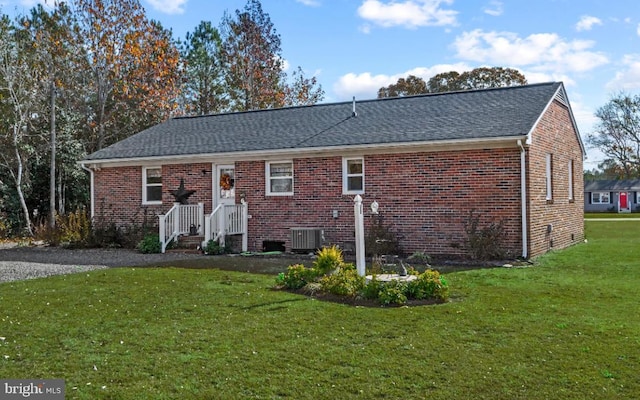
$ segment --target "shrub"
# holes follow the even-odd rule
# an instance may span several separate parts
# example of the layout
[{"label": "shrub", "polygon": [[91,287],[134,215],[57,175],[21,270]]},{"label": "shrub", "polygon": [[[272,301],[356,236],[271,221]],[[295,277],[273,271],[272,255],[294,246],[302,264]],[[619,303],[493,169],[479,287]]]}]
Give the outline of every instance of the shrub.
[{"label": "shrub", "polygon": [[430,264],[432,260],[431,256],[426,253],[422,252],[415,252],[410,256],[407,258],[410,260],[415,260],[420,263],[428,265]]},{"label": "shrub", "polygon": [[373,219],[372,224],[367,233],[365,239],[366,256],[400,254],[400,248],[398,240],[395,233],[391,231],[390,227],[385,225],[381,216],[377,216]]},{"label": "shrub", "polygon": [[147,234],[138,244],[137,249],[141,252],[146,254],[155,253],[160,253],[162,249],[158,234]]},{"label": "shrub", "polygon": [[55,226],[51,227],[47,218],[41,218],[34,226],[34,235],[37,240],[41,240],[51,245],[56,246],[60,244],[75,247],[84,247],[90,242],[91,232],[91,220],[85,209],[79,209],[74,212],[63,215],[56,215],[55,220]]},{"label": "shrub", "polygon": [[313,264],[319,275],[324,275],[340,267],[344,263],[343,259],[342,252],[336,245],[329,247],[324,247],[318,251],[316,259]]},{"label": "shrub", "polygon": [[345,264],[332,274],[323,276],[320,280],[321,288],[326,292],[338,295],[353,297],[361,291],[365,285],[365,279],[363,276],[359,276],[355,267],[353,264]]},{"label": "shrub", "polygon": [[8,237],[9,233],[9,226],[8,224],[0,214],[0,238],[3,238]]},{"label": "shrub", "polygon": [[56,221],[60,236],[60,242],[79,245],[83,245],[86,244],[91,234],[91,221],[85,209],[79,210],[72,213],[56,217]]},{"label": "shrub", "polygon": [[204,249],[205,254],[212,255],[217,255],[224,254],[225,252],[225,247],[220,245],[219,241],[215,240],[209,240],[205,246]]},{"label": "shrub", "polygon": [[279,274],[276,279],[276,283],[289,289],[296,290],[301,288],[317,279],[318,275],[316,270],[312,268],[307,268],[301,264],[295,264],[289,266],[286,273]]},{"label": "shrub", "polygon": [[384,305],[400,305],[405,304],[409,300],[421,300],[432,299],[442,303],[448,299],[448,285],[444,277],[440,275],[438,271],[428,270],[419,275],[413,268],[408,268],[410,275],[417,275],[416,279],[409,281],[392,280],[388,282],[384,282],[377,280],[375,274],[372,278],[361,290],[360,294],[363,298],[377,300]]},{"label": "shrub", "polygon": [[500,259],[504,258],[505,254],[503,247],[503,242],[506,237],[506,233],[504,227],[504,220],[498,223],[492,222],[487,226],[483,228],[480,227],[480,215],[474,215],[475,211],[472,208],[465,223],[465,231],[467,235],[467,246],[472,258],[478,260],[483,260]]},{"label": "shrub", "polygon": [[402,282],[398,280],[391,280],[393,281],[385,282],[382,284],[378,293],[378,299],[380,303],[384,305],[388,305],[392,304],[401,305],[406,304],[407,300],[407,294],[406,296],[407,286],[406,282]]},{"label": "shrub", "polygon": [[363,298],[373,300],[377,300],[379,297],[379,293],[384,283],[378,280],[374,274],[371,280],[367,283],[365,285],[362,289],[360,294]]},{"label": "shrub", "polygon": [[421,300],[422,299],[428,299],[432,298],[441,301],[446,301],[448,297],[448,287],[446,283],[440,275],[438,271],[431,270],[427,270],[417,276],[417,279],[407,282],[407,297],[413,299]]}]

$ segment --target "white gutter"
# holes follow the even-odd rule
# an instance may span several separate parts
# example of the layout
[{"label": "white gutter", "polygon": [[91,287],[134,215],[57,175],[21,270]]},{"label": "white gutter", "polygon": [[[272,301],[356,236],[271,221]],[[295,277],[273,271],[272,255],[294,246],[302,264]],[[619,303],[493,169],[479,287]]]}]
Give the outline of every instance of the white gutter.
[{"label": "white gutter", "polygon": [[89,172],[90,176],[90,211],[91,219],[93,219],[95,214],[95,206],[94,185],[94,171],[90,168],[86,167],[84,163],[79,163],[82,168],[84,170]]},{"label": "white gutter", "polygon": [[80,161],[81,164],[99,168],[104,167],[131,166],[167,164],[196,163],[201,162],[210,164],[213,159],[220,163],[231,163],[237,161],[259,161],[276,160],[284,158],[319,157],[354,154],[355,155],[412,152],[433,152],[447,150],[512,147],[514,140],[522,138],[522,135],[505,137],[474,139],[460,139],[433,141],[384,143],[308,148],[298,148],[252,151],[242,151],[222,153],[210,153],[124,158],[98,159],[93,160],[87,159]]},{"label": "white gutter", "polygon": [[527,221],[527,208],[526,177],[526,171],[525,154],[525,150],[522,143],[522,140],[518,139],[517,144],[521,150],[520,157],[521,155],[521,201],[522,233],[522,257],[527,260],[528,254],[528,241],[527,232],[528,228]]}]

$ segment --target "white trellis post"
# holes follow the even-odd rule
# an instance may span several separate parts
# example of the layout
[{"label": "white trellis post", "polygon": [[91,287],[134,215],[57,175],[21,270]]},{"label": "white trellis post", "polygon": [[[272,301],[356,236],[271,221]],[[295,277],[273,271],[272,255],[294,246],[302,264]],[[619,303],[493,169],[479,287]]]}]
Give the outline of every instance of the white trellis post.
[{"label": "white trellis post", "polygon": [[354,199],[355,230],[355,239],[356,261],[356,266],[358,275],[365,276],[365,259],[364,226],[364,220],[362,200],[361,195],[357,195]]}]

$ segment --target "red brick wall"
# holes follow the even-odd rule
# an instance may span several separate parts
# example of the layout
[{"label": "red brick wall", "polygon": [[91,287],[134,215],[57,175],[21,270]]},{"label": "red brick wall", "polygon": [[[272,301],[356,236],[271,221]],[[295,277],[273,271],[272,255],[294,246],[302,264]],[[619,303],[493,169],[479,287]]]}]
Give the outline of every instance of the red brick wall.
[{"label": "red brick wall", "polygon": [[[380,204],[380,212],[385,224],[400,238],[402,250],[408,255],[416,251],[424,251],[432,255],[464,255],[464,225],[472,208],[481,216],[481,226],[504,220],[507,233],[506,246],[515,257],[521,253],[520,184],[520,159],[518,149],[499,150],[478,150],[387,155],[368,155],[364,157],[365,179],[365,214],[369,214],[369,206],[374,199]],[[285,241],[286,248],[290,248],[290,227],[311,227],[324,228],[327,242],[341,244],[354,240],[353,195],[342,195],[342,157],[294,159],[294,196],[265,196],[265,164],[261,161],[236,163],[237,191],[245,193],[252,218],[249,222],[249,248],[261,249],[263,240]],[[338,211],[338,218],[333,218],[333,209]],[[370,216],[365,223],[370,225]]]},{"label": "red brick wall", "polygon": [[[554,101],[532,134],[532,140],[527,159],[528,165],[529,217],[530,257],[534,257],[553,249],[561,249],[584,240],[583,158],[577,137],[573,127],[568,109],[559,102]],[[552,187],[553,201],[546,200],[546,153],[552,154],[552,168],[553,172]],[[573,159],[573,201],[569,200],[569,159]],[[552,225],[552,230],[548,234],[548,225]]]},{"label": "red brick wall", "polygon": [[211,212],[211,197],[212,185],[211,164],[184,164],[180,165],[168,165],[162,166],[163,191],[163,205],[142,205],[142,166],[104,168],[94,171],[94,187],[95,205],[94,216],[98,218],[104,217],[108,222],[113,222],[120,226],[135,224],[142,224],[146,216],[147,222],[153,225],[157,225],[158,221],[157,215],[167,212],[173,205],[174,199],[169,191],[177,189],[180,183],[180,179],[184,178],[185,188],[196,191],[189,199],[189,203],[194,204],[202,201],[205,206],[205,212]]}]

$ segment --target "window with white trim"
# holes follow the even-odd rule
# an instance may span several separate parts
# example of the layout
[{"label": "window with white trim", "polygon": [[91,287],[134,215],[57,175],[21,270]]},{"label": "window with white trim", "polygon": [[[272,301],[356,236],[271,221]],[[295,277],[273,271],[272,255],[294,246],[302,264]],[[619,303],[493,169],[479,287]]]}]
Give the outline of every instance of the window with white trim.
[{"label": "window with white trim", "polygon": [[362,157],[356,158],[343,158],[343,194],[364,194],[364,161]]},{"label": "window with white trim", "polygon": [[573,201],[574,199],[574,166],[573,161],[571,158],[568,162],[568,197],[569,201]]},{"label": "window with white trim", "polygon": [[142,174],[142,204],[162,204],[162,171],[161,167],[143,167]]},{"label": "window with white trim", "polygon": [[545,173],[546,179],[546,200],[550,202],[553,198],[552,188],[553,186],[552,174],[553,170],[552,163],[552,154],[548,153],[547,155],[546,153],[546,175]]},{"label": "window with white trim", "polygon": [[610,192],[592,192],[591,195],[591,203],[594,204],[610,204]]},{"label": "window with white trim", "polygon": [[266,174],[266,195],[293,195],[293,161],[279,161],[277,162],[266,162],[266,166],[265,170]]}]

